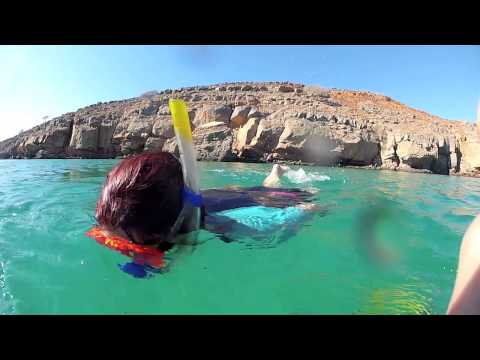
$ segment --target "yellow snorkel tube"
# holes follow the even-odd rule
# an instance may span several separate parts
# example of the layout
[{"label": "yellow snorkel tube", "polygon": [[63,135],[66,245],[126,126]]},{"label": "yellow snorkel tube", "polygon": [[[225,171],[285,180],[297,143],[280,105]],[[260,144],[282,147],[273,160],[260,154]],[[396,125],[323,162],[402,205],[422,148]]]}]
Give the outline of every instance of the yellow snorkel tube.
[{"label": "yellow snorkel tube", "polygon": [[169,106],[172,116],[173,125],[179,149],[181,160],[185,186],[183,193],[184,205],[184,213],[183,226],[185,226],[187,231],[194,231],[199,229],[201,220],[201,212],[202,200],[200,190],[197,163],[189,117],[186,104],[183,100],[177,99],[170,99]]}]

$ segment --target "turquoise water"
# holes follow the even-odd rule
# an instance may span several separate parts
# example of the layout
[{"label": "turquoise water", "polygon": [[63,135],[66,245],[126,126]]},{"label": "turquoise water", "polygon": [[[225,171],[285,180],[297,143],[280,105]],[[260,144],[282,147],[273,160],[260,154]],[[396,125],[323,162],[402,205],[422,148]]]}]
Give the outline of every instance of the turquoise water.
[{"label": "turquoise water", "polygon": [[[203,243],[182,253],[171,272],[148,280],[134,279],[117,269],[117,264],[125,261],[123,257],[104,248],[83,235],[92,224],[95,202],[105,175],[117,160],[7,160],[0,163],[0,314],[441,314],[445,312],[453,284],[462,234],[476,213],[480,213],[480,179],[353,169],[314,167],[293,167],[283,184],[317,191],[314,201],[324,210],[297,228],[287,240],[270,247],[249,247],[244,242],[224,243],[211,234],[201,233]],[[272,166],[263,164],[206,163],[201,164],[202,187],[221,187],[229,185],[258,186]],[[380,253],[369,251],[373,239]],[[279,231],[271,237],[282,236]]]}]

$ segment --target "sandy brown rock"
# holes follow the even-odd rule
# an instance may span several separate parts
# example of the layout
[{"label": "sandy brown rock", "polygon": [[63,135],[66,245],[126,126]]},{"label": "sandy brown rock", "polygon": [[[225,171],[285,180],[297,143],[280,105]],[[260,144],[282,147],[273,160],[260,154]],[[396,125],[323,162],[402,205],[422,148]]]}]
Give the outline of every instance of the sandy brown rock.
[{"label": "sandy brown rock", "polygon": [[397,154],[397,145],[395,137],[391,132],[387,134],[383,134],[382,138],[380,142],[380,155],[382,162],[382,168],[389,169],[394,169],[398,166],[400,161]]},{"label": "sandy brown rock", "polygon": [[278,114],[272,114],[272,116],[260,120],[259,124],[258,124],[256,133],[251,142],[242,149],[237,149],[242,153],[241,159],[251,161],[258,161],[263,160],[271,154],[272,154],[278,143],[280,137],[284,129],[283,123],[284,119]]},{"label": "sandy brown rock", "polygon": [[292,86],[288,85],[281,85],[278,87],[278,91],[281,92],[287,93],[288,92],[294,92],[295,90],[296,89]]},{"label": "sandy brown rock", "polygon": [[195,126],[200,126],[200,125],[212,122],[222,122],[228,125],[230,121],[230,117],[232,113],[232,109],[228,106],[224,105],[216,105],[212,106],[205,106],[197,111],[193,122]]},{"label": "sandy brown rock", "polygon": [[256,107],[252,107],[248,113],[247,117],[248,119],[253,118],[260,118],[264,117],[264,114],[257,109]]},{"label": "sandy brown rock", "polygon": [[256,135],[260,119],[258,118],[250,118],[244,125],[240,127],[236,136],[234,144],[234,149],[237,153],[242,151],[246,146],[250,144],[252,140]]},{"label": "sandy brown rock", "polygon": [[360,91],[350,91],[284,82],[257,83],[246,82],[219,84],[161,91],[150,91],[137,98],[96,104],[60,116],[0,143],[0,158],[121,157],[144,151],[153,151],[159,148],[178,153],[167,102],[173,97],[184,99],[188,104],[191,123],[200,159],[228,161],[234,159],[240,161],[299,161],[318,164],[337,165],[374,166],[379,168],[461,175],[480,175],[480,139],[479,126],[459,121],[448,121],[409,107],[383,95]]},{"label": "sandy brown rock", "polygon": [[460,163],[460,167],[461,171],[470,174],[480,172],[480,142],[478,136],[473,136],[469,137],[462,137],[459,142],[459,146],[461,157]]},{"label": "sandy brown rock", "polygon": [[152,133],[155,137],[159,137],[167,139],[175,136],[171,121],[171,117],[168,115],[163,115],[156,118],[152,129]]},{"label": "sandy brown rock", "polygon": [[149,137],[146,141],[144,147],[144,151],[148,151],[150,152],[157,151],[161,151],[166,141],[166,139],[165,138],[153,137]]},{"label": "sandy brown rock", "polygon": [[275,149],[277,159],[280,158],[287,160],[300,160],[321,165],[329,165],[338,164],[362,166],[376,164],[380,149],[379,144],[377,139],[371,140],[367,133],[362,131],[350,132],[339,137],[338,131],[342,132],[344,128],[334,128],[318,126],[313,122],[303,118],[291,118],[286,120],[284,130],[281,135],[277,146]]},{"label": "sandy brown rock", "polygon": [[193,140],[197,154],[198,160],[221,161],[232,161],[234,157],[232,150],[232,143],[233,139],[232,134],[232,130],[222,122],[218,122],[211,122],[197,127],[193,132]]},{"label": "sandy brown rock", "polygon": [[98,128],[80,124],[74,124],[73,127],[72,136],[70,142],[70,148],[77,150],[84,150],[93,152],[97,150]]},{"label": "sandy brown rock", "polygon": [[171,138],[167,140],[166,140],[162,148],[162,151],[164,151],[172,153],[177,156],[178,159],[179,155],[179,150],[178,145],[175,138]]},{"label": "sandy brown rock", "polygon": [[41,153],[43,158],[52,157],[63,157],[63,154],[65,147],[69,140],[71,131],[72,120],[71,116],[65,116],[64,118],[52,120],[23,133],[22,135],[5,142],[9,148],[8,155],[2,157],[10,157],[29,158],[36,157],[39,151],[43,150]]},{"label": "sandy brown rock", "polygon": [[408,140],[400,141],[400,142],[397,146],[397,155],[399,158],[401,164],[409,166],[414,169],[430,169],[433,167],[433,163],[436,157],[436,149],[431,145],[427,145],[423,146],[424,144]]},{"label": "sandy brown rock", "polygon": [[235,128],[239,127],[243,125],[247,122],[249,113],[250,113],[251,107],[249,106],[236,106],[232,114],[230,119],[230,123],[233,128]]}]

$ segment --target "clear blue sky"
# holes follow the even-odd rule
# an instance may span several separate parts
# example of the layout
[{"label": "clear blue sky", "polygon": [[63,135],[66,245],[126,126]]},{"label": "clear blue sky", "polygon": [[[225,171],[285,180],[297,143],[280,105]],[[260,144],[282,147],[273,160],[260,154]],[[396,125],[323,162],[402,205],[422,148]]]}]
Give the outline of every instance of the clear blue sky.
[{"label": "clear blue sky", "polygon": [[147,91],[234,81],[289,81],[331,87],[370,91],[385,94],[410,106],[449,119],[474,121],[477,103],[480,96],[480,46],[0,46],[0,140],[15,135],[20,129],[27,129],[41,122],[44,116],[54,117],[93,103],[135,97]]}]

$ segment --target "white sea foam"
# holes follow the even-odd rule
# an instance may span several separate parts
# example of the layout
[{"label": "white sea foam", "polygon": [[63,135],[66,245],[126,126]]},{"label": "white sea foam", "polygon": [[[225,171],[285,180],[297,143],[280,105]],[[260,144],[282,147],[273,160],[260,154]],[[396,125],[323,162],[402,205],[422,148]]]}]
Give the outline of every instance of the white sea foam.
[{"label": "white sea foam", "polygon": [[222,173],[226,171],[223,169],[213,169],[209,170],[206,171],[210,172],[213,172]]},{"label": "white sea foam", "polygon": [[2,261],[0,261],[0,315],[3,315],[12,314],[15,312],[15,308],[13,299],[11,295],[8,291],[6,286],[5,277],[4,265]]},{"label": "white sea foam", "polygon": [[306,173],[303,169],[304,168],[301,168],[297,170],[288,170],[285,174],[286,177],[292,182],[297,184],[310,182],[315,181],[326,181],[330,180],[330,176],[323,175],[313,172]]}]

